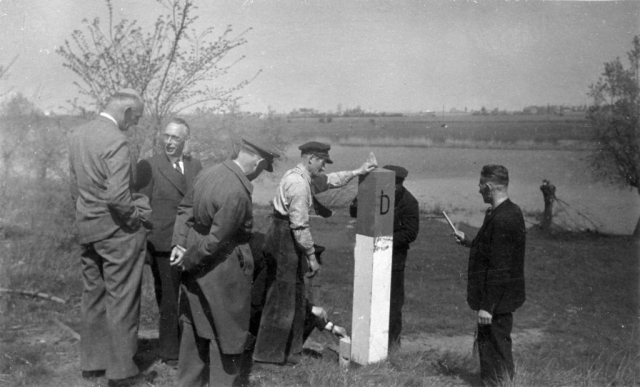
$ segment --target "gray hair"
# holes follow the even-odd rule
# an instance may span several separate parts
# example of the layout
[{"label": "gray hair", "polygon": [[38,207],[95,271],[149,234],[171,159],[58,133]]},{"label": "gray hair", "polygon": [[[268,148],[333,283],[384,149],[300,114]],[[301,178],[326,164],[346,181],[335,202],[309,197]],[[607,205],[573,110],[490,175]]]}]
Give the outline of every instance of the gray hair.
[{"label": "gray hair", "polygon": [[187,122],[187,121],[182,118],[178,117],[174,117],[168,122],[167,126],[172,123],[175,124],[180,125],[185,127],[187,131],[187,135],[190,135],[190,127]]}]

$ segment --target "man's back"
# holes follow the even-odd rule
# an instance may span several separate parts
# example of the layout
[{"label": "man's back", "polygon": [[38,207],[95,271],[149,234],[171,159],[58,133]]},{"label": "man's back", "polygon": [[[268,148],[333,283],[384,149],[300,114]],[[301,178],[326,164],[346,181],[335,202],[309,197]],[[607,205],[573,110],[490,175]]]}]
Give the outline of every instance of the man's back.
[{"label": "man's back", "polygon": [[115,123],[104,117],[99,117],[93,121],[77,128],[73,133],[70,140],[70,172],[71,194],[76,206],[76,219],[79,231],[80,243],[87,243],[103,239],[111,235],[119,228],[129,222],[131,217],[136,211],[131,198],[130,185],[132,181],[131,170],[131,158],[128,143],[126,137],[118,128]]}]

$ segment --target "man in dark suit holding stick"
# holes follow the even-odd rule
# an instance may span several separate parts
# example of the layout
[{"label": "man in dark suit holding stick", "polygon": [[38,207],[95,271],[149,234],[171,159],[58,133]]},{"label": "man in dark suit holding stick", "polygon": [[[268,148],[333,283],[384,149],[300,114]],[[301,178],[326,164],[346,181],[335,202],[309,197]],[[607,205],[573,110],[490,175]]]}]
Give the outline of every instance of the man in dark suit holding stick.
[{"label": "man in dark suit holding stick", "polygon": [[184,148],[190,134],[189,124],[181,118],[173,118],[163,132],[164,152],[138,162],[137,188],[139,192],[146,195],[150,200],[152,211],[151,222],[154,227],[148,237],[147,248],[151,259],[150,264],[153,275],[156,298],[160,312],[159,331],[159,355],[162,362],[177,366],[180,342],[178,320],[178,298],[181,272],[178,268],[170,266],[171,240],[179,203],[193,185],[194,179],[202,168],[200,161],[184,154]]},{"label": "man in dark suit holding stick", "polygon": [[143,113],[144,103],[139,94],[129,89],[117,92],[110,97],[105,108],[95,120],[76,129],[70,138],[70,185],[72,198],[75,204],[79,241],[81,245],[81,259],[84,287],[82,298],[82,330],[80,348],[82,376],[87,379],[105,376],[109,379],[108,386],[130,386],[142,381],[142,376],[133,360],[137,347],[140,306],[141,284],[145,252],[146,232],[141,226],[149,226],[145,219],[145,213],[148,209],[148,201],[142,194],[140,200],[134,200],[133,187],[134,160],[124,131],[137,124]]},{"label": "man in dark suit holding stick", "polygon": [[513,312],[525,302],[524,260],[526,232],[523,215],[519,207],[509,200],[507,190],[509,182],[508,170],[502,165],[487,165],[482,168],[479,186],[484,202],[491,205],[487,212],[483,224],[475,238],[471,240],[462,232],[456,229],[453,234],[462,246],[471,248],[468,267],[468,277],[467,300],[470,308],[478,312],[477,341],[480,361],[482,382],[484,386],[494,386],[514,377],[511,334],[513,322]]}]

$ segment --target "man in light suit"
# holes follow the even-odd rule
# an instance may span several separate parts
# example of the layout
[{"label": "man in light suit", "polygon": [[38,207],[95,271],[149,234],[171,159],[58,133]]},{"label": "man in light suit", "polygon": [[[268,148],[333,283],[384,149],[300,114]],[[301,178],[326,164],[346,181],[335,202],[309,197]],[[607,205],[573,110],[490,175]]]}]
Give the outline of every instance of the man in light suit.
[{"label": "man in light suit", "polygon": [[84,286],[82,298],[82,337],[80,347],[82,376],[89,379],[106,375],[109,386],[129,386],[139,381],[142,376],[133,360],[136,351],[140,309],[141,282],[145,255],[146,231],[141,226],[146,225],[144,207],[148,208],[148,200],[141,195],[141,199],[134,203],[132,168],[135,164],[124,131],[137,124],[143,113],[144,105],[142,98],[133,90],[123,90],[111,96],[105,108],[95,120],[76,129],[70,138],[70,185],[72,198],[76,206],[76,219],[79,238],[82,248],[81,257]]},{"label": "man in light suit", "polygon": [[186,142],[190,134],[190,129],[186,121],[180,118],[174,118],[168,124],[163,132],[164,152],[139,162],[137,175],[138,191],[148,197],[153,211],[150,220],[154,227],[148,237],[147,245],[154,282],[157,303],[160,310],[159,333],[159,354],[161,361],[171,365],[177,365],[180,344],[178,320],[178,298],[181,272],[179,268],[170,266],[171,240],[179,203],[193,185],[195,177],[202,168],[200,161],[183,154]]},{"label": "man in light suit", "polygon": [[241,364],[248,336],[251,302],[251,291],[254,263],[249,243],[253,224],[252,203],[253,181],[264,170],[273,172],[273,159],[280,156],[265,146],[244,140],[236,157],[202,171],[196,179],[193,189],[189,191],[179,206],[172,242],[174,246],[170,259],[172,264],[183,268],[180,302],[180,318],[182,329],[177,381],[178,386],[230,386],[240,381]]}]

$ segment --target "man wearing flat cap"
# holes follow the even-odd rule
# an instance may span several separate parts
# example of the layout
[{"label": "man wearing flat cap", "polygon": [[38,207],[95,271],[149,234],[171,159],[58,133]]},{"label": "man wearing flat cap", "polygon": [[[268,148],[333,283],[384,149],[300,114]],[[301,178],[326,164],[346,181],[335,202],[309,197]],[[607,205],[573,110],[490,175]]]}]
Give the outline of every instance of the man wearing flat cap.
[{"label": "man wearing flat cap", "polygon": [[[408,171],[403,167],[392,165],[387,165],[382,168],[396,172],[395,185],[395,201],[394,212],[393,243],[391,289],[389,323],[389,341],[388,348],[391,350],[399,348],[401,344],[402,316],[402,309],[404,302],[404,273],[409,246],[417,237],[419,230],[419,204],[415,198],[403,185],[405,179],[408,175]],[[357,197],[350,204],[350,213],[352,217],[357,217]]]},{"label": "man wearing flat cap", "polygon": [[319,267],[309,226],[309,212],[312,206],[319,203],[314,199],[314,194],[333,188],[343,187],[356,176],[367,174],[377,166],[366,162],[356,170],[323,174],[325,165],[333,163],[329,155],[330,146],[319,142],[310,142],[300,146],[301,162],[294,168],[286,172],[280,182],[273,200],[273,220],[267,232],[263,250],[267,270],[273,271],[272,279],[269,283],[253,357],[256,362],[269,363],[282,365],[299,363],[301,357],[305,316],[304,299],[304,275],[311,277],[315,275]]},{"label": "man wearing flat cap", "polygon": [[231,386],[239,375],[250,321],[251,290],[254,262],[249,244],[253,223],[251,194],[253,190],[251,181],[258,177],[262,170],[273,171],[273,160],[280,156],[269,148],[256,142],[242,140],[239,151],[233,159],[202,171],[196,179],[193,187],[180,204],[173,234],[171,264],[183,268],[180,314],[182,329],[177,378],[179,386]]}]

